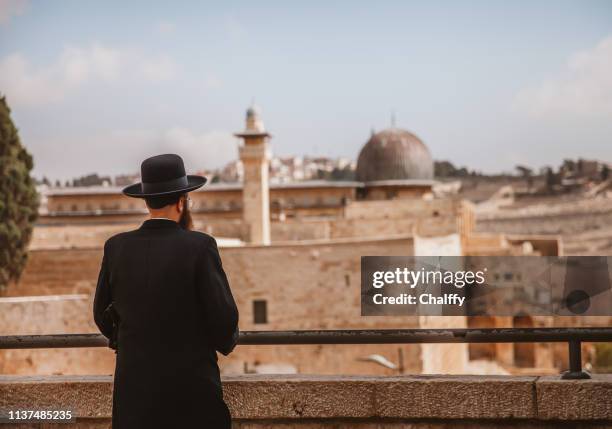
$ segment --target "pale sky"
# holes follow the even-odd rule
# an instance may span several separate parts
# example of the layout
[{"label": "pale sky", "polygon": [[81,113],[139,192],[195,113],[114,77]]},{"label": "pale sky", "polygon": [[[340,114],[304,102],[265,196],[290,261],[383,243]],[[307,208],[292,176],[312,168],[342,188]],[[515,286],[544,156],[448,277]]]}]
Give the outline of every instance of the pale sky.
[{"label": "pale sky", "polygon": [[35,175],[64,179],[91,173],[114,174],[138,171],[142,158],[170,151],[184,156],[189,170],[218,167],[237,157],[237,142],[231,133],[244,127],[244,112],[254,98],[272,135],[272,151],[278,155],[318,155],[355,158],[372,131],[389,127],[391,112],[395,110],[397,126],[414,132],[427,144],[434,157],[487,172],[512,171],[515,165],[557,165],[566,157],[596,158],[612,162],[612,1],[330,1],[160,2],[148,1],[112,2],[0,0],[0,92],[6,95],[23,142],[35,156]]}]

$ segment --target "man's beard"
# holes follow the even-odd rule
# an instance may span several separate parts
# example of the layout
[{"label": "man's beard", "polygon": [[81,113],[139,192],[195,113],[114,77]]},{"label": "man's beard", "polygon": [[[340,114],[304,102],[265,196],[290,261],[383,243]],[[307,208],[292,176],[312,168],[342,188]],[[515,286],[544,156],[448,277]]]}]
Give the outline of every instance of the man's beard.
[{"label": "man's beard", "polygon": [[187,204],[184,204],[183,210],[179,219],[179,224],[183,229],[190,230],[193,228],[193,222],[192,218],[191,213]]}]

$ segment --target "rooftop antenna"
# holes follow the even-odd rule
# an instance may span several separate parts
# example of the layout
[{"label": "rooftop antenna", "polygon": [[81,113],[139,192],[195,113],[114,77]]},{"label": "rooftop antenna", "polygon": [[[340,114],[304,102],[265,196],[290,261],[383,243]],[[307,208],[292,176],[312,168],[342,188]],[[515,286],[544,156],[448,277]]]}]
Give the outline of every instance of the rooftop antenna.
[{"label": "rooftop antenna", "polygon": [[396,128],[396,114],[395,109],[392,109],[391,112],[391,126],[392,128]]}]

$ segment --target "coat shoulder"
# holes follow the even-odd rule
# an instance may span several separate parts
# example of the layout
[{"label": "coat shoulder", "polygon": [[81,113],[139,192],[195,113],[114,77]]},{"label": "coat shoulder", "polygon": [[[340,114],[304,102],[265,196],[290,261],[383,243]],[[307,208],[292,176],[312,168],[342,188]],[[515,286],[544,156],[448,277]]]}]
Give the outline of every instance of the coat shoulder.
[{"label": "coat shoulder", "polygon": [[129,235],[134,233],[136,231],[128,231],[124,232],[121,232],[114,235],[109,238],[105,241],[104,246],[105,251],[112,248],[125,239]]},{"label": "coat shoulder", "polygon": [[193,243],[198,246],[212,246],[216,247],[216,240],[211,235],[198,231],[190,230],[188,231],[184,231],[184,235],[187,239]]}]

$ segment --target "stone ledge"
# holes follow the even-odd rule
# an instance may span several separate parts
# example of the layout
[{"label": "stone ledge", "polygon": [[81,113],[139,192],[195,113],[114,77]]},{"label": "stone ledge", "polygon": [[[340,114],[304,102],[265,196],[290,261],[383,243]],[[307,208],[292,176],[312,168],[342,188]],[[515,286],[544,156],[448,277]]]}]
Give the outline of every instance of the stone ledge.
[{"label": "stone ledge", "polygon": [[0,409],[20,409],[24,410],[37,409],[49,409],[53,410],[70,409],[79,417],[110,417],[112,408],[112,376],[12,376],[0,375]]},{"label": "stone ledge", "polygon": [[536,377],[486,376],[414,376],[386,378],[376,382],[377,414],[382,417],[403,418],[476,419],[536,418],[536,408],[533,398],[533,387]]},{"label": "stone ledge", "polygon": [[224,396],[234,418],[245,419],[322,418],[340,418],[344,417],[369,418],[376,414],[375,399],[375,380],[365,377],[332,377],[328,376],[245,375],[224,378]]},{"label": "stone ledge", "polygon": [[[597,375],[591,380],[565,381],[555,377],[473,376],[401,376],[395,377],[276,375],[241,375],[224,377],[225,397],[235,420],[354,419],[363,421],[394,420],[400,419],[509,421],[516,420],[555,420],[612,421],[612,375]],[[80,418],[109,418],[111,414],[112,376],[8,376],[0,376],[0,409],[72,408]]]},{"label": "stone ledge", "polygon": [[540,377],[536,384],[538,412],[538,418],[543,419],[568,420],[612,420],[612,374],[600,374],[589,380],[577,380],[571,381],[571,392],[565,384],[568,380],[562,380],[557,376]]}]

